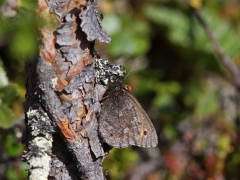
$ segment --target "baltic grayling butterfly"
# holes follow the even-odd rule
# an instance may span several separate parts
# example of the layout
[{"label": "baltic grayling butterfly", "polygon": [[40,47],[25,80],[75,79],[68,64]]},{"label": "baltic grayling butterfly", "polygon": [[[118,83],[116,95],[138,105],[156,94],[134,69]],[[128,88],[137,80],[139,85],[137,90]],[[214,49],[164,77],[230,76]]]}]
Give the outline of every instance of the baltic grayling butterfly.
[{"label": "baltic grayling butterfly", "polygon": [[151,121],[148,116],[134,96],[124,87],[123,81],[123,77],[115,76],[111,82],[109,82],[109,86],[104,96],[103,102],[101,110],[99,117],[99,131],[102,137],[106,143],[113,147],[122,148],[132,145],[143,147],[153,147],[158,144],[158,140],[156,132],[154,127]]}]

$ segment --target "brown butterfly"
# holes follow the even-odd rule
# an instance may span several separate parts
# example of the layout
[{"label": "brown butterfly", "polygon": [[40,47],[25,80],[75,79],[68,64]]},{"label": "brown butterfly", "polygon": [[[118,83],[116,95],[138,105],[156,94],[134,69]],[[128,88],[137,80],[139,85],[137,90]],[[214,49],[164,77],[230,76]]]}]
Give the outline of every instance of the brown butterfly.
[{"label": "brown butterfly", "polygon": [[110,84],[104,96],[105,98],[103,101],[102,109],[99,116],[99,131],[102,137],[106,143],[113,147],[122,148],[132,145],[143,147],[153,147],[158,144],[158,140],[156,132],[154,127],[151,121],[139,103],[133,95],[124,86],[122,77],[118,77],[112,82]]}]

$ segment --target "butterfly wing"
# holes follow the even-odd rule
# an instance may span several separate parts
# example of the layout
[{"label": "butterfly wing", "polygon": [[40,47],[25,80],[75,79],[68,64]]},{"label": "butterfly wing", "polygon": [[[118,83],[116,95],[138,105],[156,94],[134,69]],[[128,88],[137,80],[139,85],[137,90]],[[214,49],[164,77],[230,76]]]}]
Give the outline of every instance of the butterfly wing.
[{"label": "butterfly wing", "polygon": [[137,139],[139,138],[140,130],[139,124],[137,118],[131,118],[136,116],[135,110],[134,109],[134,105],[132,102],[128,102],[129,99],[125,97],[123,93],[114,92],[110,94],[109,94],[105,101],[104,101],[102,106],[102,110],[99,117],[99,131],[105,142],[114,147],[122,148],[137,144]]},{"label": "butterfly wing", "polygon": [[99,131],[105,142],[114,147],[122,148],[127,146],[134,145],[142,147],[153,147],[157,145],[157,137],[156,132],[151,121],[136,99],[127,91],[122,89],[121,93],[117,92],[112,92],[104,102],[102,106],[102,110],[99,119]]},{"label": "butterfly wing", "polygon": [[136,111],[140,128],[140,133],[136,145],[142,147],[155,147],[158,143],[158,138],[154,127],[150,119],[146,113],[143,109],[140,104],[134,96],[128,92],[125,93],[128,93],[128,97],[133,101],[135,105],[134,107]]}]

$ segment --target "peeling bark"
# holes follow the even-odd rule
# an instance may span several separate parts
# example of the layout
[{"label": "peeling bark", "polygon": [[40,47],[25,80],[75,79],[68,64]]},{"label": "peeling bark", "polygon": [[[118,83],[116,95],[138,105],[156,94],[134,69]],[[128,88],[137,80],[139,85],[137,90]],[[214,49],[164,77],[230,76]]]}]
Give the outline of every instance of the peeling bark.
[{"label": "peeling bark", "polygon": [[26,135],[23,140],[28,148],[23,156],[29,165],[29,179],[105,179],[102,170],[102,163],[107,153],[103,148],[102,142],[98,134],[98,125],[96,117],[100,110],[100,105],[99,101],[104,93],[105,89],[102,85],[97,84],[96,80],[95,63],[93,59],[93,44],[96,39],[100,41],[109,43],[111,40],[102,27],[95,1],[91,0],[87,1],[67,1],[51,0],[47,1],[39,0],[38,14],[44,18],[48,24],[40,29],[42,36],[42,44],[40,48],[39,57],[36,62],[27,62],[26,67],[27,72],[26,83],[27,90],[25,107]]}]

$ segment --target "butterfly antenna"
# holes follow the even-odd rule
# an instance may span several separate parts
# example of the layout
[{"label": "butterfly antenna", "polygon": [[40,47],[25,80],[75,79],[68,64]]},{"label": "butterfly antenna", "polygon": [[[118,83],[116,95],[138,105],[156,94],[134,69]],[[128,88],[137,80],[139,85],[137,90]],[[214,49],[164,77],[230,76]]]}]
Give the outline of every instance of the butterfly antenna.
[{"label": "butterfly antenna", "polygon": [[136,67],[137,63],[134,63],[133,67],[132,68],[124,78],[124,79],[128,77],[131,72],[132,72],[135,67]]}]

